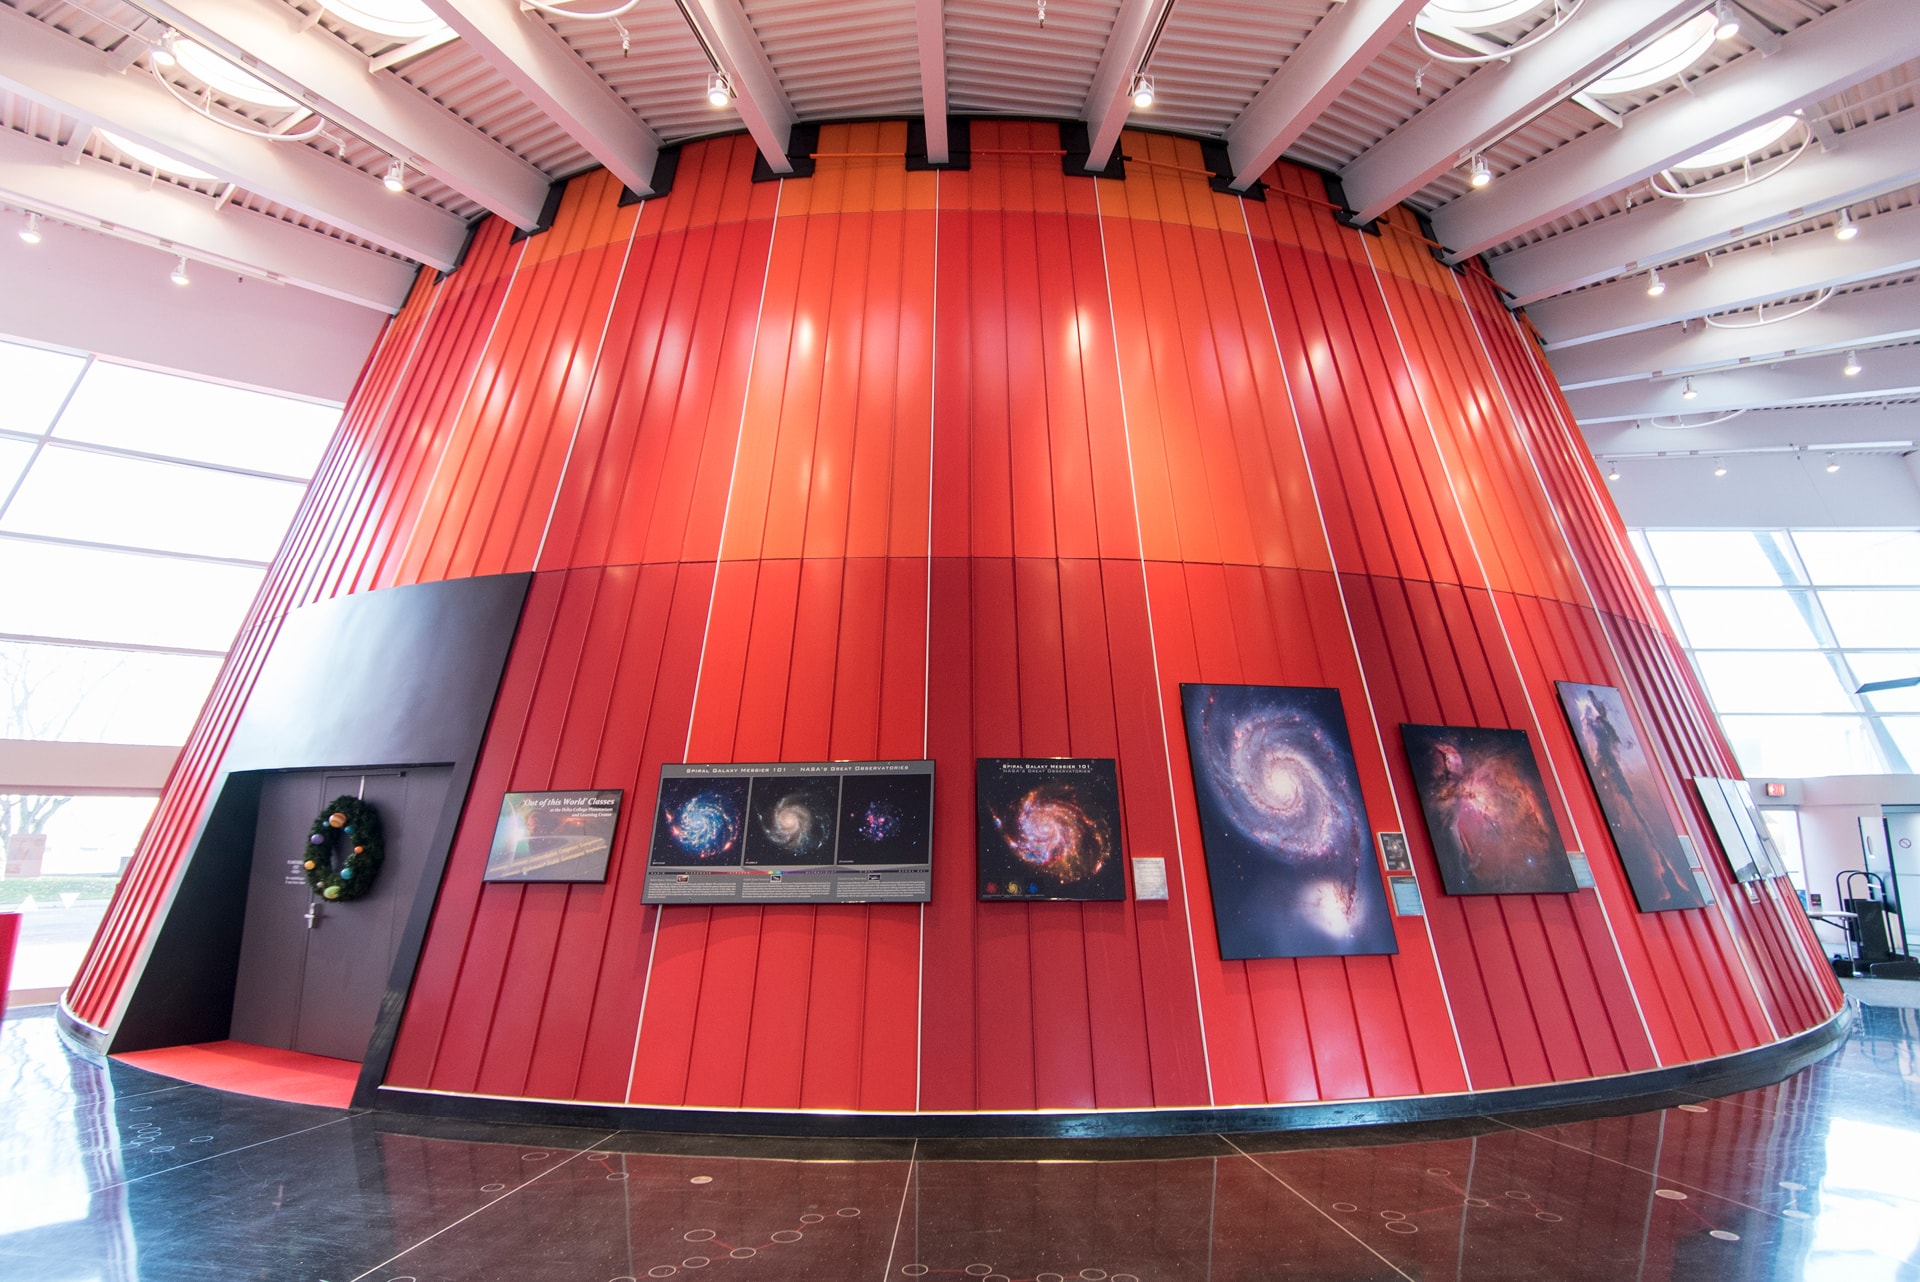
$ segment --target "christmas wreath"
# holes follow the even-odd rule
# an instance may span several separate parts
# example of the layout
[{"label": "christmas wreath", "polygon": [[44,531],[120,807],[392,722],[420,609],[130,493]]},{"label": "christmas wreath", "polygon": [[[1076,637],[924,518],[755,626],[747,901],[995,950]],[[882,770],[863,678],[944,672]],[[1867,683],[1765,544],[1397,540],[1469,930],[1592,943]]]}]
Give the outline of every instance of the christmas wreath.
[{"label": "christmas wreath", "polygon": [[[318,895],[329,901],[358,899],[369,892],[380,868],[384,853],[378,814],[370,805],[353,796],[340,796],[324,808],[312,824],[303,866],[309,886]],[[344,857],[336,863],[344,845]]]}]

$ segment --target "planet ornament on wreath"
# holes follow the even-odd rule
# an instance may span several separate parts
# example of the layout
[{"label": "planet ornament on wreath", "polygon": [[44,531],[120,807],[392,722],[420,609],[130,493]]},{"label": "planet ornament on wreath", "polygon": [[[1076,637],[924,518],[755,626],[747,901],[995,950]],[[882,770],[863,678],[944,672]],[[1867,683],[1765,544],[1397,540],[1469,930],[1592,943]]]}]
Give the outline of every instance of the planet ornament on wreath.
[{"label": "planet ornament on wreath", "polygon": [[302,864],[309,885],[314,893],[329,901],[359,899],[371,890],[385,855],[379,818],[373,807],[353,796],[341,796],[324,807],[311,826],[306,856]]}]

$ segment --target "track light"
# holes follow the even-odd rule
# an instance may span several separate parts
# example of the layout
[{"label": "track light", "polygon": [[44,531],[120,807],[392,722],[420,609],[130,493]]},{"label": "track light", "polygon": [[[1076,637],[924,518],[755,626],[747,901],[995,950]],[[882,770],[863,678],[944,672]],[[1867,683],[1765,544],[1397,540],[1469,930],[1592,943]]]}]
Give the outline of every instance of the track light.
[{"label": "track light", "polygon": [[1491,183],[1493,176],[1490,167],[1483,154],[1475,153],[1471,159],[1469,169],[1469,178],[1471,186],[1475,188],[1483,188]]},{"label": "track light", "polygon": [[1714,35],[1716,40],[1723,41],[1733,38],[1741,29],[1741,17],[1739,11],[1731,0],[1716,0],[1714,11],[1715,20]]},{"label": "track light", "polygon": [[1649,297],[1660,297],[1666,290],[1666,284],[1661,278],[1656,268],[1649,271],[1646,292]]},{"label": "track light", "polygon": [[1855,351],[1849,351],[1842,371],[1844,375],[1851,377],[1856,376],[1862,372],[1863,367]]},{"label": "track light", "polygon": [[174,29],[168,28],[162,35],[159,41],[149,46],[149,56],[152,63],[161,67],[171,68],[177,64],[175,48],[177,37]]},{"label": "track light", "polygon": [[1154,81],[1151,76],[1142,73],[1135,77],[1131,95],[1135,109],[1145,109],[1152,106],[1155,95]]},{"label": "track light", "polygon": [[1829,473],[1835,473],[1840,469],[1840,465],[1834,453],[1830,452],[1826,455],[1826,463],[1825,470]]},{"label": "track light", "polygon": [[391,159],[383,179],[383,184],[388,191],[396,193],[404,192],[406,188],[405,171],[404,163],[396,157]]},{"label": "track light", "polygon": [[1728,470],[1723,459],[1716,458],[1713,473],[1714,477],[1724,477]]},{"label": "track light", "polygon": [[43,239],[40,227],[41,216],[36,212],[29,211],[26,215],[26,224],[18,233],[21,240],[30,245],[38,245]]},{"label": "track light", "polygon": [[715,108],[722,108],[729,105],[734,95],[729,78],[723,73],[716,71],[709,75],[706,94],[708,103]]},{"label": "track light", "polygon": [[1683,399],[1691,400],[1697,397],[1698,393],[1693,386],[1691,377],[1687,377],[1683,382],[1683,387],[1681,393]]},{"label": "track light", "polygon": [[1618,481],[1621,477],[1621,473],[1617,463],[1610,463],[1607,479],[1610,481]]},{"label": "track light", "polygon": [[187,259],[183,256],[178,256],[175,266],[170,274],[170,279],[176,286],[186,286],[191,282],[188,274]]},{"label": "track light", "polygon": [[1835,237],[1842,241],[1847,241],[1856,237],[1859,232],[1859,227],[1852,219],[1848,210],[1843,208],[1838,212],[1838,217],[1834,230]]}]

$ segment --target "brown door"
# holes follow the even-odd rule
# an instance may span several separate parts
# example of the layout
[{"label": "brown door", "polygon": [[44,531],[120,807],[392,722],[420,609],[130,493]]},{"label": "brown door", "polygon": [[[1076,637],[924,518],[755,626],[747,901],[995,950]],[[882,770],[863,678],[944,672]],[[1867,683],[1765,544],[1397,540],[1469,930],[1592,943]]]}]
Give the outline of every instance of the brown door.
[{"label": "brown door", "polygon": [[[268,775],[262,785],[231,1034],[234,1040],[357,1061],[364,1057],[407,917],[419,890],[427,852],[451,778],[449,767],[431,766],[382,771],[303,771]],[[329,903],[312,896],[301,868],[309,828],[322,806],[341,795],[358,796],[379,812],[386,855],[373,890],[355,901]]]}]

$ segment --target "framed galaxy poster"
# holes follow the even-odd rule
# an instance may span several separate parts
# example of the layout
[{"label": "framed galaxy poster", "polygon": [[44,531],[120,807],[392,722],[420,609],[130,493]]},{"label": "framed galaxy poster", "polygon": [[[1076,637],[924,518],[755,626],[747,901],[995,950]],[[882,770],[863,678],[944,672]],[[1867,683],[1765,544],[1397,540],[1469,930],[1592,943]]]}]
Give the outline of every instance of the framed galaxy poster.
[{"label": "framed galaxy poster", "polygon": [[1676,824],[1667,807],[1665,795],[1619,690],[1605,686],[1558,682],[1559,698],[1640,910],[1649,912],[1701,907],[1710,902],[1702,894],[1676,834]]},{"label": "framed galaxy poster", "polygon": [[1127,891],[1121,856],[1119,799],[1116,762],[1112,759],[978,759],[977,764],[977,822],[979,897],[984,900],[1124,900]]},{"label": "framed galaxy poster", "polygon": [[933,769],[932,761],[694,764],[662,766],[642,903],[837,902],[924,902],[929,898]]},{"label": "framed galaxy poster", "polygon": [[577,792],[505,793],[482,880],[489,882],[605,882],[622,793],[618,789]]},{"label": "framed galaxy poster", "polygon": [[1402,724],[1401,728],[1426,823],[1448,894],[1571,893],[1578,889],[1534,754],[1523,730]]},{"label": "framed galaxy poster", "polygon": [[1398,947],[1337,689],[1183,683],[1182,701],[1221,956],[1227,960],[1396,953]]}]

